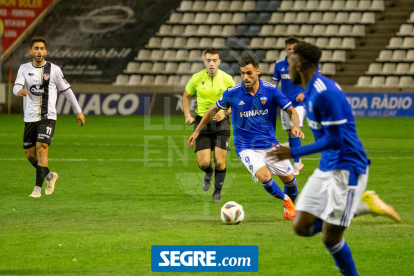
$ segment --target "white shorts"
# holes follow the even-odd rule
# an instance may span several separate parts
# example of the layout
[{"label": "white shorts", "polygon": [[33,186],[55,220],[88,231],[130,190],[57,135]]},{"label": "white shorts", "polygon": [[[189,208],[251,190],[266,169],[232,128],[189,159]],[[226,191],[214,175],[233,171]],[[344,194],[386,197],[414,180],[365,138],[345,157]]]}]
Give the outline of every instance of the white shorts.
[{"label": "white shorts", "polygon": [[[290,130],[293,125],[288,114],[285,111],[281,110],[281,114],[282,128],[284,130]],[[303,106],[299,106],[295,107],[295,109],[297,112],[299,117],[300,123],[300,127],[303,127],[303,123],[305,115],[305,110]]]},{"label": "white shorts", "polygon": [[310,176],[306,184],[299,195],[296,206],[296,210],[308,212],[328,223],[341,226],[348,227],[353,217],[360,202],[367,185],[368,175],[368,167],[366,174],[355,174],[345,170],[335,170],[324,172],[318,169]]},{"label": "white shorts", "polygon": [[257,150],[250,149],[242,150],[239,154],[241,160],[246,167],[251,173],[253,177],[253,181],[256,182],[259,180],[255,177],[256,172],[263,166],[267,167],[272,175],[287,176],[293,173],[294,169],[290,161],[288,160],[276,161],[271,159],[266,156],[267,152],[272,150],[272,148],[267,149],[255,149]]}]

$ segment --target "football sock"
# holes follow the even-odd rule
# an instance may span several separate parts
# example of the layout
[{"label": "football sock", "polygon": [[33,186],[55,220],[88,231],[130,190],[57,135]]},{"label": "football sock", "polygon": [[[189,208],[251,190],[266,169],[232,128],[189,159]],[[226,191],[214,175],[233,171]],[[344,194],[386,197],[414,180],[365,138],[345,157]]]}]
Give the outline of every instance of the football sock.
[{"label": "football sock", "polygon": [[296,179],[297,178],[293,177],[292,181],[288,182],[284,182],[285,187],[284,188],[284,193],[288,195],[291,199],[294,204],[298,195],[298,191],[296,183]]},{"label": "football sock", "polygon": [[41,187],[42,187],[44,179],[45,179],[46,175],[50,172],[48,168],[46,167],[37,166],[36,171],[36,186]]},{"label": "football sock", "polygon": [[216,169],[215,172],[215,191],[219,190],[220,192],[221,190],[225,179],[226,173],[226,168],[222,169],[224,170],[220,170]]},{"label": "football sock", "polygon": [[315,224],[311,226],[309,230],[309,236],[313,236],[318,233],[322,231],[322,229],[323,221],[320,219],[316,219],[318,220],[314,223]]},{"label": "football sock", "polygon": [[[301,138],[296,136],[295,135],[291,133],[289,136],[289,144],[290,148],[296,147],[300,147],[301,145]],[[294,162],[297,163],[301,162],[300,161],[300,157],[296,157],[295,159],[294,157]]]},{"label": "football sock", "polygon": [[267,192],[271,195],[279,199],[283,200],[285,196],[285,195],[279,187],[273,180],[273,178],[271,178],[271,179],[265,182],[262,182],[262,185]]},{"label": "football sock", "polygon": [[326,247],[330,254],[331,254],[335,261],[336,266],[337,266],[342,274],[346,276],[355,276],[359,275],[356,269],[354,261],[352,255],[351,251],[344,238],[342,238],[341,242],[334,246],[330,248]]},{"label": "football sock", "polygon": [[50,172],[46,175],[46,179],[49,181],[53,179],[53,175],[52,172],[48,171]]},{"label": "football sock", "polygon": [[33,167],[34,165],[34,168],[38,168],[37,167],[38,162],[34,162],[36,163],[31,163]]},{"label": "football sock", "polygon": [[206,174],[204,178],[204,180],[208,181],[211,180],[211,179],[213,175],[214,170],[211,163],[210,163],[209,167],[208,167],[205,169],[203,169],[199,166],[201,170],[203,170]]}]

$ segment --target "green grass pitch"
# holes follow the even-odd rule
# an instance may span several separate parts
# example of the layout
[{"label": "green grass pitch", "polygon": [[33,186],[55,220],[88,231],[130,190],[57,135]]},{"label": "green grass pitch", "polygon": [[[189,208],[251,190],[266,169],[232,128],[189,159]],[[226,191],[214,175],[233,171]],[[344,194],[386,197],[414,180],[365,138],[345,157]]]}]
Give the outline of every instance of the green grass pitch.
[{"label": "green grass pitch", "polygon": [[[59,174],[54,195],[46,196],[43,189],[41,199],[28,198],[35,183],[35,170],[25,158],[22,146],[24,123],[21,115],[1,115],[0,120],[0,275],[172,275],[151,272],[151,245],[259,245],[259,273],[242,273],[248,275],[339,275],[330,256],[322,244],[320,234],[312,238],[295,237],[290,222],[283,220],[281,202],[268,195],[260,185],[253,182],[249,173],[238,159],[233,147],[227,158],[227,176],[223,193],[223,203],[233,200],[243,205],[246,216],[241,225],[227,226],[220,221],[220,204],[212,203],[212,190],[203,192],[200,183],[203,175],[198,168],[194,149],[187,147],[186,142],[192,131],[192,126],[184,126],[184,117],[118,117],[87,116],[85,128],[78,127],[74,116],[59,116],[49,156],[49,168]],[[402,223],[396,224],[387,218],[366,216],[354,219],[344,236],[352,249],[356,265],[361,275],[412,275],[414,270],[413,196],[414,126],[412,118],[359,118],[357,122],[357,130],[371,160],[368,188],[374,190],[401,215]],[[299,191],[318,164],[318,154],[304,158],[305,168],[297,178]],[[277,137],[283,142],[288,140],[278,121]],[[303,143],[311,143],[314,137],[306,126],[303,130],[307,136]],[[209,275],[213,273],[175,273],[174,275]],[[236,275],[241,273],[226,273]]]}]

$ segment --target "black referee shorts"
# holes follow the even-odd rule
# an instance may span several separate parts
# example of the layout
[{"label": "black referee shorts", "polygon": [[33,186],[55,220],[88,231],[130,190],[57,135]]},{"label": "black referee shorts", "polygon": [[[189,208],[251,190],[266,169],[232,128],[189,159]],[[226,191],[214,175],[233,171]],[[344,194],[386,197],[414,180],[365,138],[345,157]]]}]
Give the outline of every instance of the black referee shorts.
[{"label": "black referee shorts", "polygon": [[23,144],[24,149],[32,148],[32,147],[36,146],[36,142],[45,143],[50,146],[54,133],[56,121],[49,119],[42,119],[41,121],[33,122],[25,122],[25,126]]},{"label": "black referee shorts", "polygon": [[220,131],[213,131],[209,133],[204,132],[199,135],[195,141],[196,142],[195,151],[196,152],[202,150],[209,149],[213,152],[215,147],[226,150],[226,151],[230,151],[230,150],[229,146],[230,130],[222,130]]}]

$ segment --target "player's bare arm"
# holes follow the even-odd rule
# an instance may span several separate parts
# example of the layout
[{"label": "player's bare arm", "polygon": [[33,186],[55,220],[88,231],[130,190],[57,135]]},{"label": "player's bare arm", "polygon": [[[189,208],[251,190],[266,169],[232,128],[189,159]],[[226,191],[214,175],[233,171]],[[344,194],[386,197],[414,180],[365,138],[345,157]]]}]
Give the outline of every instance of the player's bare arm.
[{"label": "player's bare arm", "polygon": [[304,133],[300,130],[300,120],[297,112],[291,105],[286,111],[288,114],[290,118],[293,125],[291,128],[291,134],[292,132],[295,136],[300,137],[303,139],[305,138],[305,137]]},{"label": "player's bare arm", "polygon": [[188,145],[191,147],[195,146],[194,145],[194,143],[200,132],[211,120],[216,114],[219,110],[220,110],[216,104],[213,104],[205,114],[196,129],[190,137],[188,141]]},{"label": "player's bare arm", "polygon": [[222,112],[218,112],[213,118],[214,121],[219,122],[226,118],[227,117],[231,114],[231,108],[229,108],[229,110]]},{"label": "player's bare arm", "polygon": [[273,81],[272,79],[271,83],[275,84],[277,87],[279,82],[277,81]]},{"label": "player's bare arm", "polygon": [[190,125],[194,123],[194,118],[191,116],[190,112],[189,101],[190,103],[191,94],[190,96],[186,90],[185,90],[183,94],[182,100],[183,108],[185,119],[185,123],[188,125]]},{"label": "player's bare arm", "polygon": [[304,93],[301,93],[297,96],[296,101],[297,102],[302,102],[304,99]]}]

